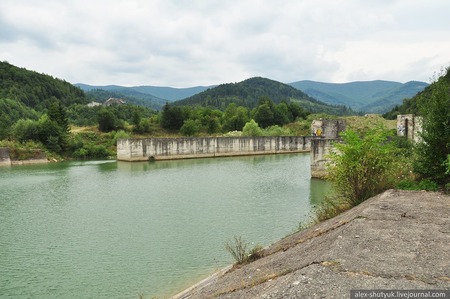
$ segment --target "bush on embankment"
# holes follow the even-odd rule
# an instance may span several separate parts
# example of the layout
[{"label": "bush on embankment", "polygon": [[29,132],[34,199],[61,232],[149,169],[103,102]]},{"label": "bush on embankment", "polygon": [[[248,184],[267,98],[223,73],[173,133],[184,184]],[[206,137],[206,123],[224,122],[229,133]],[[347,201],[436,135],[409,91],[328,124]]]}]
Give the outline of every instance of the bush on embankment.
[{"label": "bush on embankment", "polygon": [[409,168],[404,166],[408,164],[395,142],[389,141],[392,137],[393,133],[383,127],[376,127],[359,134],[352,130],[347,130],[341,134],[343,143],[335,143],[335,150],[328,156],[331,160],[328,166],[329,173],[327,178],[331,183],[333,187],[333,194],[325,199],[320,205],[315,208],[315,222],[319,222],[330,218],[334,216],[395,185],[398,178],[404,175],[402,172],[409,172]]}]

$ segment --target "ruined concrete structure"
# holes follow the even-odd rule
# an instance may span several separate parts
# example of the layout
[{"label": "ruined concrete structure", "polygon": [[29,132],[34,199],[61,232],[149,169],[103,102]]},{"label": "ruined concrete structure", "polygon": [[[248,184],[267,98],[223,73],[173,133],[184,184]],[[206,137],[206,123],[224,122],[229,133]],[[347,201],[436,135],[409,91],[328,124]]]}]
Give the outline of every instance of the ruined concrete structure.
[{"label": "ruined concrete structure", "polygon": [[9,148],[0,148],[0,166],[5,165],[11,165],[10,155],[9,152]]},{"label": "ruined concrete structure", "polygon": [[345,131],[346,127],[346,125],[345,120],[341,119],[321,119],[317,120],[313,120],[312,124],[311,125],[311,130],[312,136],[327,138],[339,138],[339,133]]},{"label": "ruined concrete structure", "polygon": [[311,152],[311,177],[323,178],[326,174],[326,165],[328,161],[327,156],[333,148],[333,144],[340,141],[339,134],[346,129],[345,121],[341,119],[322,119],[313,121],[312,128],[315,136],[289,136],[267,137],[207,137],[175,138],[154,138],[132,139],[119,139],[117,142],[117,160],[126,161],[137,161],[160,160],[212,157],[266,154],[306,152]]},{"label": "ruined concrete structure", "polygon": [[32,152],[27,154],[31,157],[25,160],[20,160],[14,152],[14,151],[11,152],[10,148],[0,148],[0,166],[22,165],[27,164],[47,163],[48,161],[46,154],[41,150],[39,149],[29,150]]},{"label": "ruined concrete structure", "polygon": [[321,178],[325,177],[327,173],[326,169],[326,165],[330,160],[326,157],[334,147],[333,144],[341,141],[339,134],[346,130],[346,124],[344,119],[321,119],[312,121],[311,129],[313,137],[311,140],[311,177],[317,178]]},{"label": "ruined concrete structure", "polygon": [[133,139],[119,139],[117,143],[117,159],[124,161],[137,161],[160,160],[211,157],[247,155],[285,153],[306,152],[310,151],[311,147],[310,141],[312,137],[298,136],[282,136],[280,137],[215,137],[181,138],[155,138]]},{"label": "ruined concrete structure", "polygon": [[422,130],[422,117],[413,115],[414,114],[408,114],[404,115],[397,115],[397,135],[400,136],[406,136],[408,140],[414,141],[415,142],[419,142],[421,139],[419,135],[421,134],[419,134]]},{"label": "ruined concrete structure", "polygon": [[311,177],[316,178],[325,178],[327,174],[327,163],[331,161],[327,157],[331,152],[334,148],[334,142],[341,142],[341,138],[324,138],[316,137],[311,140]]}]

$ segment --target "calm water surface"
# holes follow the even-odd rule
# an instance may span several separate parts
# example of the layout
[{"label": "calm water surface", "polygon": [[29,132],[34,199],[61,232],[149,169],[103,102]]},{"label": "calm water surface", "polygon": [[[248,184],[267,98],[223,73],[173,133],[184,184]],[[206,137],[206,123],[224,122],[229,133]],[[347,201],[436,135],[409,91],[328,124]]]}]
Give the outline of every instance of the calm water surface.
[{"label": "calm water surface", "polygon": [[224,243],[237,235],[250,242],[267,245],[294,231],[298,224],[310,211],[311,206],[320,200],[328,188],[325,182],[310,179],[310,154],[290,154],[246,157],[130,163],[113,161],[73,162],[0,168],[0,298],[137,298],[142,294],[146,299],[154,296],[167,297],[232,262],[230,255],[224,249]]}]

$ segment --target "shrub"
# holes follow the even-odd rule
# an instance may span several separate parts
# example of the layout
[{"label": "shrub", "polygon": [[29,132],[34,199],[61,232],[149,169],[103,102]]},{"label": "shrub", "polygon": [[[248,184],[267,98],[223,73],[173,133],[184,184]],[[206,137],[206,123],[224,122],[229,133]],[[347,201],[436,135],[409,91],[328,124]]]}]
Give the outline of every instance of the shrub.
[{"label": "shrub", "polygon": [[142,118],[134,128],[133,131],[137,133],[143,134],[144,133],[150,133],[152,130],[151,123],[149,118]]},{"label": "shrub", "polygon": [[408,180],[404,180],[398,183],[396,186],[397,189],[406,190],[419,190],[419,187],[417,182],[413,180],[410,180],[406,179]]},{"label": "shrub", "polygon": [[258,244],[254,246],[251,250],[247,251],[247,247],[249,244],[244,241],[241,237],[236,237],[235,235],[233,241],[230,241],[225,244],[225,249],[232,255],[235,260],[237,264],[242,264],[255,261],[263,257],[263,249],[262,245]]},{"label": "shrub", "polygon": [[419,186],[420,190],[433,191],[438,191],[439,189],[439,185],[435,182],[431,180],[428,179],[424,179],[419,182]]},{"label": "shrub", "polygon": [[10,150],[10,155],[11,159],[16,160],[21,160],[34,159],[41,158],[44,152],[44,147],[41,143],[33,141],[19,142],[12,141],[8,141],[4,140],[5,141],[0,141],[0,147],[8,147]]},{"label": "shrub", "polygon": [[252,262],[257,260],[263,257],[263,246],[259,244],[256,244],[249,252],[247,256],[248,256],[248,262]]},{"label": "shrub", "polygon": [[102,109],[98,111],[97,118],[99,130],[103,132],[108,132],[116,129],[120,127],[118,118],[116,116],[111,110],[106,108],[102,108]]},{"label": "shrub", "polygon": [[277,126],[279,125],[273,125],[275,126],[271,126],[263,130],[262,135],[265,136],[291,136],[292,134],[292,133],[288,128],[284,128]]},{"label": "shrub", "polygon": [[242,133],[243,136],[260,136],[262,135],[262,131],[258,124],[255,120],[252,119],[248,122],[247,122],[243,128]]},{"label": "shrub", "polygon": [[447,69],[445,76],[442,76],[433,82],[418,98],[418,106],[420,113],[423,117],[423,130],[421,134],[423,141],[416,146],[417,158],[414,165],[415,172],[419,174],[423,178],[430,179],[443,185],[450,182],[450,173],[447,173],[448,168],[445,166],[445,162],[450,152],[450,69]]},{"label": "shrub", "polygon": [[333,186],[334,192],[338,198],[345,198],[353,206],[358,204],[368,198],[392,186],[394,176],[397,162],[400,158],[399,151],[392,142],[388,142],[388,138],[392,133],[381,127],[377,127],[366,132],[362,137],[352,130],[346,130],[342,135],[343,143],[336,143],[334,152],[329,155],[332,161],[329,165],[329,178]]},{"label": "shrub", "polygon": [[341,198],[334,196],[326,196],[323,201],[313,208],[314,213],[314,217],[312,223],[318,223],[334,217],[347,210],[351,208],[352,206],[349,201],[345,198]]},{"label": "shrub", "polygon": [[17,140],[23,142],[29,140],[39,140],[39,129],[38,122],[34,120],[26,119],[20,119],[13,125],[11,129],[12,137]]},{"label": "shrub", "polygon": [[113,145],[117,144],[117,140],[119,139],[126,138],[130,138],[130,134],[124,131],[125,130],[120,130],[116,132],[114,132],[112,143],[115,144]]},{"label": "shrub", "polygon": [[234,236],[234,240],[230,241],[225,244],[225,248],[232,256],[235,260],[237,264],[242,264],[248,261],[248,256],[247,249],[248,243],[247,243],[240,237]]},{"label": "shrub", "polygon": [[70,149],[73,157],[81,159],[104,159],[114,155],[113,151],[111,149],[107,148],[108,144],[112,144],[112,140],[115,138],[119,138],[122,136],[129,135],[123,131],[119,131],[101,135],[93,132],[80,133],[73,135],[69,141]]},{"label": "shrub", "polygon": [[444,187],[444,189],[445,193],[450,194],[450,183],[447,183]]},{"label": "shrub", "polygon": [[195,120],[189,119],[185,121],[180,129],[180,131],[183,135],[188,136],[193,136],[197,134],[200,130],[201,129],[201,125],[198,120]]},{"label": "shrub", "polygon": [[417,190],[434,191],[438,191],[439,189],[439,185],[435,182],[428,179],[424,179],[419,181],[409,180],[404,180],[397,184],[396,188],[403,190]]}]

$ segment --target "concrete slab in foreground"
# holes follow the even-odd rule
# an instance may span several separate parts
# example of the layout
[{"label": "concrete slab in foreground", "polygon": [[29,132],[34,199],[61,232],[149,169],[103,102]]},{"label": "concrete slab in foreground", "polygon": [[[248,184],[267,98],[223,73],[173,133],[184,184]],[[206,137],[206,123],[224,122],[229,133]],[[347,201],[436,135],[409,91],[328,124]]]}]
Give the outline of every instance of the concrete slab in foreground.
[{"label": "concrete slab in foreground", "polygon": [[450,289],[450,196],[431,192],[389,190],[370,199],[349,211],[304,231],[290,236],[274,244],[266,250],[265,257],[257,261],[239,268],[234,268],[223,274],[215,276],[172,298],[350,298],[350,289]]}]

